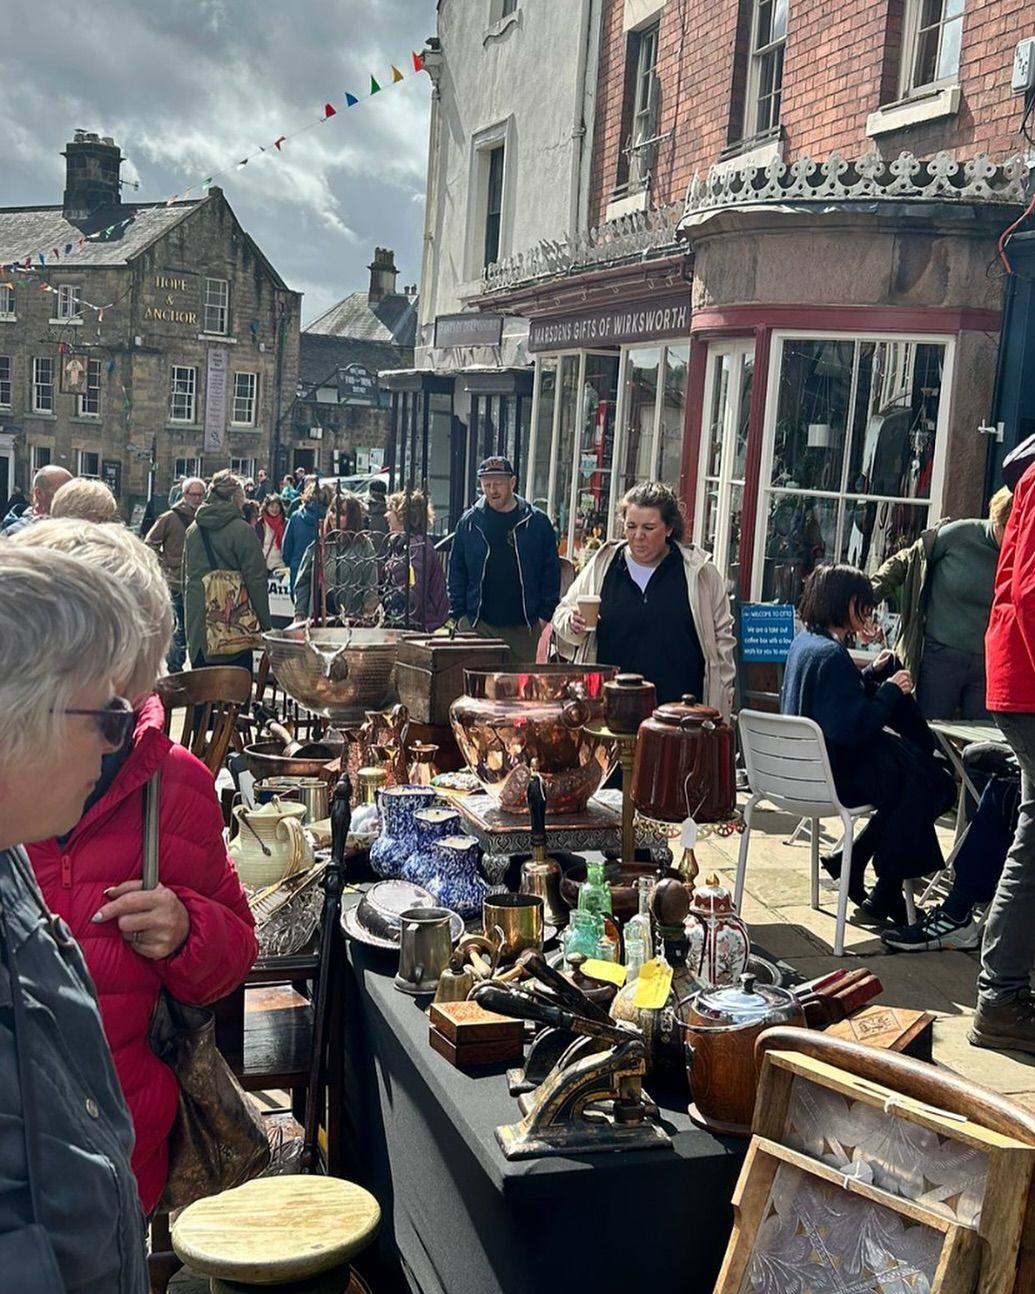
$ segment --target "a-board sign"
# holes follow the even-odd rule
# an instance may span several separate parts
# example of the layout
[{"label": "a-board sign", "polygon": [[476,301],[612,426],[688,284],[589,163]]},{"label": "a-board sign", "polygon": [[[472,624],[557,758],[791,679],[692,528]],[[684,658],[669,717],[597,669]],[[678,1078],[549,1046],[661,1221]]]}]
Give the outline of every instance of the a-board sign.
[{"label": "a-board sign", "polygon": [[786,660],[794,635],[794,607],[790,604],[746,603],[741,608],[739,651],[743,662],[773,662],[782,663]]}]

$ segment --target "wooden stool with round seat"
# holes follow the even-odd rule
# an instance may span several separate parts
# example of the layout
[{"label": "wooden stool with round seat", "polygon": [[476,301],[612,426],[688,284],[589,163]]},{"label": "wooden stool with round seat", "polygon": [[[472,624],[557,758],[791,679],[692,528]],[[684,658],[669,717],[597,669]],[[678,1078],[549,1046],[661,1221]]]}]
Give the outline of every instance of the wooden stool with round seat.
[{"label": "wooden stool with round seat", "polygon": [[302,1175],[258,1179],[231,1190],[196,1202],[182,1211],[172,1226],[172,1245],[179,1258],[196,1272],[210,1277],[212,1294],[241,1294],[258,1289],[274,1294],[369,1294],[366,1286],[350,1268],[350,1260],[370,1244],[380,1223],[380,1208],[374,1197],[361,1187],[340,1179]]}]

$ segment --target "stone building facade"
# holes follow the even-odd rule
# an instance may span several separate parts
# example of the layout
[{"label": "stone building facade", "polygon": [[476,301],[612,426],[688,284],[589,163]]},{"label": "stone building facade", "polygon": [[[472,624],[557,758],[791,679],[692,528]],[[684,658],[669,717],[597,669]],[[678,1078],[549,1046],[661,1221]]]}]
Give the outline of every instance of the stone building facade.
[{"label": "stone building facade", "polygon": [[209,475],[226,465],[248,474],[284,461],[283,443],[297,382],[300,295],[289,289],[239,223],[220,188],[210,188],[203,199],[157,206],[121,203],[118,175],[121,156],[113,141],[80,132],[66,150],[67,184],[62,206],[0,210],[0,462],[6,485],[28,484],[33,472],[48,461],[110,482],[127,516],[142,511],[152,491],[160,504],[177,474]]}]

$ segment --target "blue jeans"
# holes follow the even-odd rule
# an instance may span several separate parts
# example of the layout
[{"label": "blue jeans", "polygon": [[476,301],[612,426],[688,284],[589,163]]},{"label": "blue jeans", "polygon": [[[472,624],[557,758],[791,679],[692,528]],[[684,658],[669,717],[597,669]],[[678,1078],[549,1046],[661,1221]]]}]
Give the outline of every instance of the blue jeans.
[{"label": "blue jeans", "polygon": [[185,633],[183,596],[181,591],[172,590],[170,594],[174,615],[174,627],[173,636],[167,660],[167,668],[169,673],[176,673],[182,671],[186,662],[187,652]]},{"label": "blue jeans", "polygon": [[994,717],[1016,756],[1022,770],[1020,802],[1017,827],[985,924],[978,989],[979,1004],[987,1007],[1007,1002],[1030,992],[1030,974],[1035,962],[1035,714],[999,713]]}]

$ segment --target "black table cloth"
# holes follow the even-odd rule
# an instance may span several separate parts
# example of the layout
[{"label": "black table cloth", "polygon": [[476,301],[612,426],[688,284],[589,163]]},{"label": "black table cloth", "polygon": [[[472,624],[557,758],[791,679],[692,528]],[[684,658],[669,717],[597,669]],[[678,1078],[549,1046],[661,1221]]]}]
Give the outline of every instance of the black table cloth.
[{"label": "black table cloth", "polygon": [[495,1141],[495,1127],[521,1118],[517,1103],[507,1092],[504,1066],[467,1074],[453,1068],[430,1048],[424,998],[414,1000],[393,988],[396,957],[351,942],[346,973],[346,1172],[374,1193],[384,1213],[378,1243],[356,1265],[381,1294],[407,1290],[422,1294],[519,1294],[568,1289],[595,1294],[624,1290],[657,1294],[710,1294],[732,1227],[731,1197],[747,1142],[716,1137],[690,1124],[685,1086],[668,1093],[648,1084],[675,1147],[507,1161]]}]

